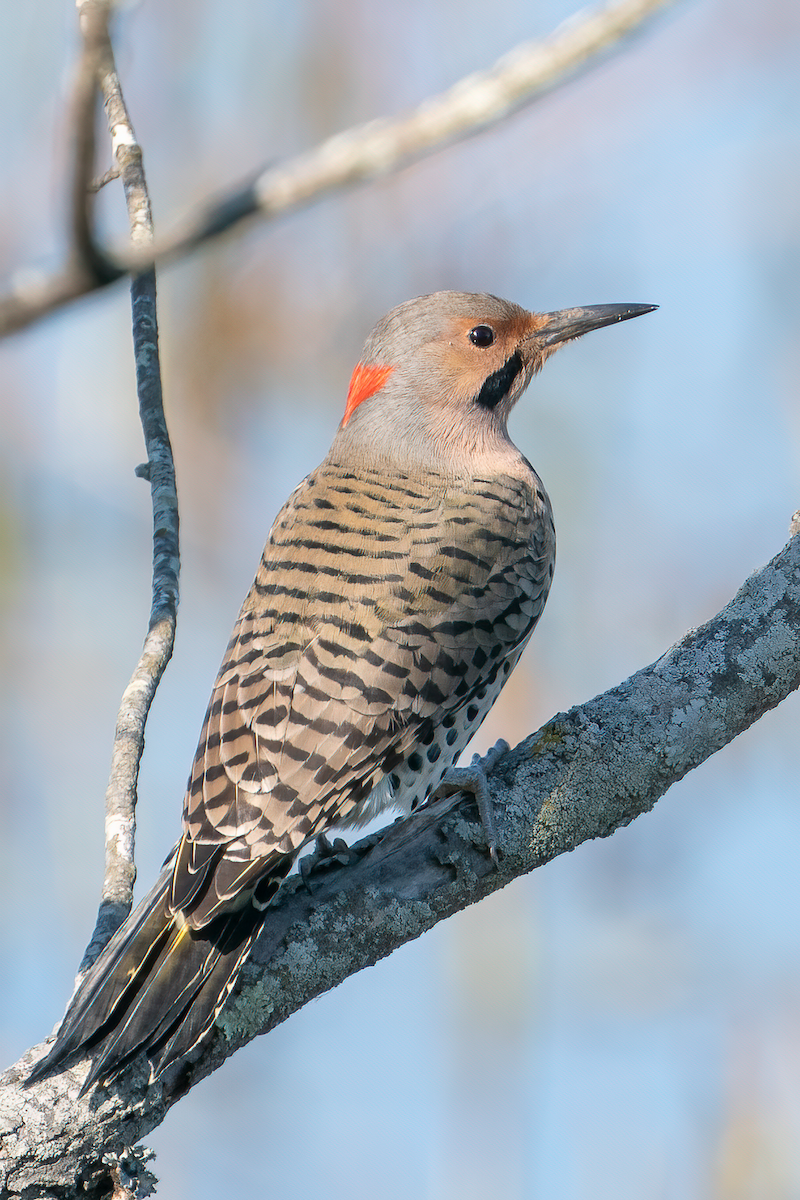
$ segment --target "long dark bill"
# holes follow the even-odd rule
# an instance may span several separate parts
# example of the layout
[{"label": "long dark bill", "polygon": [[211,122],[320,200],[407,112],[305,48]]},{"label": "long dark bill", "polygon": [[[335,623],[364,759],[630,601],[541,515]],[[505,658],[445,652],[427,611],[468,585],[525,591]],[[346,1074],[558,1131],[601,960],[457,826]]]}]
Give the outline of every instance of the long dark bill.
[{"label": "long dark bill", "polygon": [[632,304],[610,304],[573,308],[544,314],[547,322],[537,330],[537,336],[543,345],[552,346],[579,337],[588,332],[612,324],[631,319],[656,310],[658,305]]}]

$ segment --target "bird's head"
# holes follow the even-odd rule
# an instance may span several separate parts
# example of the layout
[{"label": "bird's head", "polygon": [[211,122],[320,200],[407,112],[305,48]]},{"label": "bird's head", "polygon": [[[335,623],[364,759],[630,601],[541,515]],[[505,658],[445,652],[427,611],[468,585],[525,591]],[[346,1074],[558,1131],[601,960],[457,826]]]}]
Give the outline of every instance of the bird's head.
[{"label": "bird's head", "polygon": [[360,454],[373,461],[386,460],[456,471],[485,454],[492,454],[509,442],[506,427],[509,413],[536,372],[559,346],[592,330],[652,311],[653,305],[603,305],[536,314],[489,294],[474,294],[448,291],[422,296],[396,307],[378,323],[367,340],[353,375],[343,418],[332,450],[338,456]]}]

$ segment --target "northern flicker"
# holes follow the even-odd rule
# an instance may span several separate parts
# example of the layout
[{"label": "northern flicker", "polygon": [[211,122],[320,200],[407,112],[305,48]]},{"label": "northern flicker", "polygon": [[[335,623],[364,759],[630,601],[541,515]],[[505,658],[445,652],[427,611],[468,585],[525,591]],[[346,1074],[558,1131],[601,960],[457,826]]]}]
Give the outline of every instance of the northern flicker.
[{"label": "northern flicker", "polygon": [[446,775],[498,696],[542,613],[554,570],[555,536],[550,504],[538,475],[508,437],[507,416],[534,375],[558,346],[592,330],[652,311],[652,305],[607,305],[536,314],[490,295],[440,292],[394,308],[373,330],[353,374],[343,418],[324,463],[298,486],[274,521],[253,586],[245,599],[211,697],[185,797],[182,836],[155,887],[117,933],[77,988],[50,1053],[30,1077],[36,1079],[86,1052],[94,1056],[84,1087],[114,1076],[138,1052],[147,1052],[155,1076],[207,1038],[265,917],[263,913],[302,847],[333,826],[358,826],[389,807],[408,812],[438,789],[459,785]]}]

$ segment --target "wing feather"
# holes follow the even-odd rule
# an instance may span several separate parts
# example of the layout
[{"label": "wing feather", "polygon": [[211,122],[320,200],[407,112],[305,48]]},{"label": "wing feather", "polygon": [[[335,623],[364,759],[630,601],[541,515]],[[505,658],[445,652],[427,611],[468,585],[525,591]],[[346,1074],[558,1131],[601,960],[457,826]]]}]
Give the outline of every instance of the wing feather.
[{"label": "wing feather", "polygon": [[[493,523],[487,521],[485,496],[459,494],[449,500],[405,497],[404,521],[397,522],[397,502],[372,559],[362,551],[367,542],[375,547],[388,484],[376,478],[357,501],[342,502],[348,494],[334,470],[331,477],[312,476],[293,494],[273,528],[256,579],[238,620],[210,702],[185,801],[185,841],[224,849],[221,857],[208,853],[208,893],[189,918],[202,923],[234,904],[255,879],[280,870],[306,840],[357,808],[386,774],[407,757],[434,722],[464,706],[498,673],[498,663],[517,657],[544,604],[553,557],[532,555],[530,485],[509,479],[496,498]],[[308,519],[322,490],[329,524],[337,522],[326,543],[309,538]],[[178,854],[176,874],[190,869],[191,854]],[[191,889],[173,886],[173,897],[200,892],[195,878]],[[431,532],[437,528],[449,531],[444,541]]]}]

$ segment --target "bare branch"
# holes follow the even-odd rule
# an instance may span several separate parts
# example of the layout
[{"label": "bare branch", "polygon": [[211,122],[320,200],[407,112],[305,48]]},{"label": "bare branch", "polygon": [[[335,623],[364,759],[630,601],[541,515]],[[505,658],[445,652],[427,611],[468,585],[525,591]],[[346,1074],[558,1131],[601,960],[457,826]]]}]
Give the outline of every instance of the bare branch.
[{"label": "bare branch", "polygon": [[[103,891],[96,926],[80,968],[81,974],[89,967],[130,911],[135,879],[135,815],[139,766],[144,746],[144,732],[150,706],[173,649],[179,592],[179,521],[173,457],[164,413],[159,360],[155,270],[151,268],[133,278],[131,285],[134,351],[140,414],[149,461],[136,472],[150,481],[154,524],[152,603],[149,627],[140,660],[123,695],[117,719],[110,776],[106,794],[106,858]],[[96,66],[103,96],[116,169],[121,177],[127,204],[133,246],[147,248],[153,241],[152,217],[141,152],[124,102],[106,21],[102,28],[95,26]],[[97,11],[96,3],[85,6]]]},{"label": "bare branch", "polygon": [[79,4],[79,23],[83,40],[82,52],[75,81],[72,106],[73,142],[74,147],[71,189],[71,220],[72,238],[69,273],[86,282],[87,290],[91,290],[119,277],[119,272],[107,259],[95,240],[93,226],[94,190],[91,185],[95,162],[95,120],[100,66],[108,45],[108,23],[113,0],[82,0]]},{"label": "bare branch", "polygon": [[125,272],[107,258],[96,242],[92,225],[93,195],[99,188],[93,181],[95,153],[95,113],[98,91],[98,74],[112,0],[78,0],[82,47],[71,95],[71,120],[73,147],[69,185],[70,244],[66,263],[57,274],[49,276],[34,268],[19,270],[10,292],[0,300],[0,335],[21,329],[43,316],[122,277]]},{"label": "bare branch", "polygon": [[469,802],[440,801],[361,844],[362,858],[354,865],[325,867],[311,878],[312,896],[298,880],[285,885],[241,977],[235,997],[219,1017],[219,1033],[189,1068],[148,1087],[146,1066],[137,1062],[115,1086],[94,1088],[83,1100],[76,1099],[85,1065],[23,1091],[17,1086],[41,1051],[38,1047],[0,1078],[0,1113],[6,1114],[9,1197],[20,1196],[27,1185],[63,1198],[86,1194],[79,1188],[110,1178],[104,1156],[113,1155],[114,1170],[131,1145],[157,1125],[180,1096],[249,1039],[276,1026],[304,1004],[461,909],[586,840],[607,836],[653,806],[668,788],[800,686],[800,536],[795,536],[773,561],[750,578],[723,612],[616,688],[555,718],[501,760],[491,777],[504,856],[494,870]]},{"label": "bare branch", "polygon": [[83,272],[66,271],[55,279],[33,280],[29,274],[21,285],[0,300],[0,335],[17,331],[50,311],[130,273],[179,258],[251,216],[273,219],[288,214],[336,190],[388,174],[452,142],[486,128],[550,90],[641,26],[644,21],[673,0],[619,0],[603,8],[577,14],[545,40],[518,45],[489,69],[464,78],[442,94],[423,101],[412,113],[396,118],[384,118],[341,132],[307,153],[267,171],[200,210],[154,246],[117,259],[102,254],[104,277],[92,280]]},{"label": "bare branch", "polygon": [[[485,71],[468,75],[442,94],[427,99],[410,114],[397,118],[377,120],[333,136],[313,151],[281,167],[269,169],[255,182],[254,191],[260,213],[271,216],[295,209],[341,187],[383,175],[448,144],[489,127],[566,80],[592,58],[619,41],[671,0],[622,0],[599,10],[578,12],[545,40],[520,44]],[[156,253],[168,253],[167,245],[157,248]]]},{"label": "bare branch", "polygon": [[576,13],[547,39],[520,44],[485,71],[466,76],[447,91],[423,101],[415,110],[400,117],[375,120],[332,136],[313,150],[280,166],[271,167],[245,188],[227,195],[153,247],[156,262],[174,259],[254,214],[271,219],[292,212],[341,188],[383,176],[449,144],[491,126],[564,81],[588,61],[625,37],[671,0],[622,0],[599,10]]}]

